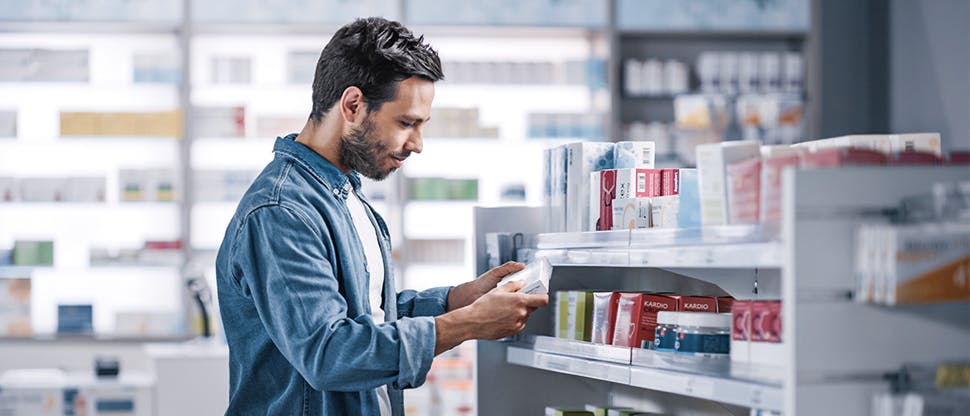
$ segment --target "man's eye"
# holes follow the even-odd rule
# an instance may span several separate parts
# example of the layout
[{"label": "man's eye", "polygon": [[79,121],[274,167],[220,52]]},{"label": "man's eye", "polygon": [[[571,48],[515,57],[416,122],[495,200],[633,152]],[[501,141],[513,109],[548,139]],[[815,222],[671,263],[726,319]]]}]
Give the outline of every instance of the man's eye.
[{"label": "man's eye", "polygon": [[414,126],[416,124],[413,122],[401,121],[400,124],[404,127],[409,128]]}]

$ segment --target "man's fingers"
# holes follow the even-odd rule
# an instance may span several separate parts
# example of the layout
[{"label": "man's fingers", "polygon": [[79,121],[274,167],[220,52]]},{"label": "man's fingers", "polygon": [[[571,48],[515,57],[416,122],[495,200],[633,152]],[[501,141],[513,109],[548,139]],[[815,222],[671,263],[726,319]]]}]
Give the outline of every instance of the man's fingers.
[{"label": "man's fingers", "polygon": [[513,280],[509,282],[494,289],[493,290],[512,293],[512,292],[516,292],[524,286],[525,282],[522,280]]},{"label": "man's fingers", "polygon": [[486,277],[498,280],[510,274],[523,270],[526,266],[524,264],[512,261],[510,261],[492,269],[485,273],[482,277]]},{"label": "man's fingers", "polygon": [[544,294],[524,294],[522,295],[525,299],[525,304],[527,307],[534,308],[542,307],[548,305],[548,295]]}]

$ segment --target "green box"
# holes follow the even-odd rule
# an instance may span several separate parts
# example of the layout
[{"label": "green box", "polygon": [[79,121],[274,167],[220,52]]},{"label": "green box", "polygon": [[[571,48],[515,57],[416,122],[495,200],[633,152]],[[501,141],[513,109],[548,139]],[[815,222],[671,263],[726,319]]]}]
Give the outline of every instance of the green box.
[{"label": "green box", "polygon": [[565,338],[584,341],[590,341],[591,337],[592,310],[593,308],[593,292],[583,291],[569,291],[568,300],[567,334]]},{"label": "green box", "polygon": [[557,319],[556,332],[555,336],[558,338],[567,338],[568,308],[568,292],[556,292],[556,313]]},{"label": "green box", "polygon": [[53,251],[53,241],[16,241],[14,245],[13,256],[13,265],[52,266],[54,258]]}]

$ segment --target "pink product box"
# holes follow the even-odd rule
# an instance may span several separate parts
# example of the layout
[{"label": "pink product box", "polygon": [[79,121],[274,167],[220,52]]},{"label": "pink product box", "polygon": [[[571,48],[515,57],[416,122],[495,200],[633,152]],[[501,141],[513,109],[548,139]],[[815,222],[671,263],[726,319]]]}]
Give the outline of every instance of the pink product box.
[{"label": "pink product box", "polygon": [[616,172],[616,198],[625,198],[654,197],[662,195],[662,170],[658,169],[618,169]]},{"label": "pink product box", "polygon": [[750,159],[745,161],[731,164],[727,166],[729,217],[729,224],[759,223],[761,164],[761,159]]},{"label": "pink product box", "polygon": [[661,193],[663,196],[676,195],[680,194],[680,169],[661,169]]},{"label": "pink product box", "polygon": [[760,206],[759,215],[761,222],[768,223],[776,223],[780,221],[781,217],[781,191],[782,171],[787,167],[795,167],[799,166],[799,153],[793,153],[767,158],[762,160]]}]

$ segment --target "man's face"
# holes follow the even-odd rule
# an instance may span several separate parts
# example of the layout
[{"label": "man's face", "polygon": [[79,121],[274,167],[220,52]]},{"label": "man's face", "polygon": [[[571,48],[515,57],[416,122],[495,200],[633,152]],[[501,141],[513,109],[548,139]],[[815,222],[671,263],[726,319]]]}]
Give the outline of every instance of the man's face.
[{"label": "man's face", "polygon": [[430,118],[431,106],[434,95],[434,82],[412,77],[400,82],[396,98],[383,104],[379,111],[367,112],[363,121],[341,138],[340,155],[343,164],[364,176],[376,180],[383,180],[392,172],[400,167],[406,158],[413,152],[420,153],[423,145],[421,134],[422,127]]}]

